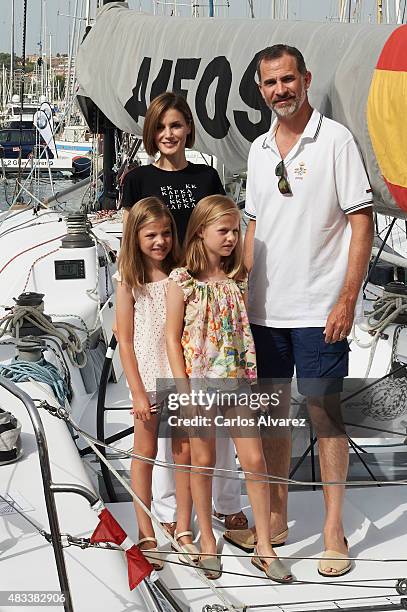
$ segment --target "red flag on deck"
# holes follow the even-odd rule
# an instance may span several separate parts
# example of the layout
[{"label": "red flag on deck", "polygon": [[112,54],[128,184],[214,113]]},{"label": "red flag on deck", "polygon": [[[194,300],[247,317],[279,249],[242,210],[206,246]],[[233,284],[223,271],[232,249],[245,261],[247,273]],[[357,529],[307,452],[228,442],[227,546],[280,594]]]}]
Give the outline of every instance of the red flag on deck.
[{"label": "red flag on deck", "polygon": [[108,509],[104,508],[98,515],[100,521],[90,539],[90,543],[105,542],[113,543],[121,547],[125,550],[128,567],[128,577],[130,590],[133,590],[145,577],[150,575],[153,570],[153,567],[140,550],[127,535],[120,525],[112,515]]}]

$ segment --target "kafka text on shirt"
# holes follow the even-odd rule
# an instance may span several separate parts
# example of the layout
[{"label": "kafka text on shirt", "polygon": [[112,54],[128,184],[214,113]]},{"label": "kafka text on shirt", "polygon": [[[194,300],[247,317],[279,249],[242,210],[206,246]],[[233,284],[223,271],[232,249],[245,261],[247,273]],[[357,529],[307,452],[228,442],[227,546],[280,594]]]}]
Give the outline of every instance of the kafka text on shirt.
[{"label": "kafka text on shirt", "polygon": [[196,204],[196,199],[194,196],[194,191],[198,187],[194,184],[186,184],[184,188],[175,188],[170,185],[165,186],[161,186],[160,190],[162,195],[168,203],[167,205],[169,209],[194,208]]}]

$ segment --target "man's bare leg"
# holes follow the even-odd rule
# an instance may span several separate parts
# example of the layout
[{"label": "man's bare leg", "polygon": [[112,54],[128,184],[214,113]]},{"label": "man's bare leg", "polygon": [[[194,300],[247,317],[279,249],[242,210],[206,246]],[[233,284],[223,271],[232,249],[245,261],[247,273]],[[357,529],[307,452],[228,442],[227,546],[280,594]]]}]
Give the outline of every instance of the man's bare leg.
[{"label": "man's bare leg", "polygon": [[[286,432],[282,429],[278,430],[265,432],[262,437],[263,449],[269,476],[276,476],[284,478],[288,478],[291,458],[291,433],[288,427]],[[288,486],[281,484],[270,484],[270,525],[271,537],[278,535],[284,531],[287,527],[287,514]],[[270,394],[275,393],[279,394],[280,402],[278,407],[271,407],[270,413],[273,418],[288,418],[291,398],[291,384],[285,384],[283,385],[272,385],[267,387],[267,391],[262,387],[261,392],[266,392]],[[282,393],[278,393],[281,389]]]},{"label": "man's bare leg", "polygon": [[[349,450],[340,411],[339,393],[321,398],[310,398],[308,404],[309,412],[318,440],[320,468],[322,481],[328,482],[339,481],[346,481],[349,462]],[[344,539],[343,516],[343,507],[345,491],[345,486],[337,485],[325,485],[323,489],[325,508],[324,541],[326,550],[330,549],[344,554],[348,552]],[[335,574],[335,569],[324,570]]]}]

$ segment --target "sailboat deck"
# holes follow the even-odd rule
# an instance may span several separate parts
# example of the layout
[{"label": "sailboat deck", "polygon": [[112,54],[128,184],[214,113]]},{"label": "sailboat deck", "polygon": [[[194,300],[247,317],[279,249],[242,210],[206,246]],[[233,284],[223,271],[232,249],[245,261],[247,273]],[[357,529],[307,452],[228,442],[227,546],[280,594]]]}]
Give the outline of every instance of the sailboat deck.
[{"label": "sailboat deck", "polygon": [[[400,609],[400,598],[395,589],[397,578],[407,577],[407,490],[404,485],[378,488],[352,488],[347,491],[345,506],[345,527],[349,543],[351,556],[357,558],[352,571],[345,576],[330,580],[317,574],[317,559],[323,549],[321,530],[323,519],[323,500],[321,491],[303,491],[290,493],[289,524],[289,537],[286,545],[277,549],[279,556],[287,558],[287,562],[298,582],[291,585],[281,585],[270,581],[252,566],[249,555],[230,545],[222,537],[222,525],[214,521],[215,534],[219,540],[218,549],[222,552],[223,576],[214,583],[230,602],[238,606],[246,605],[248,610],[293,612],[309,610],[366,609],[373,610]],[[160,576],[177,597],[188,603],[192,611],[201,611],[204,605],[217,603],[210,590],[201,581],[194,570],[177,564],[178,557],[172,553],[165,557],[175,563],[167,563]],[[137,538],[135,521],[130,503],[109,504],[111,510],[132,537]],[[170,552],[170,546],[163,536],[159,538],[159,550]]]}]

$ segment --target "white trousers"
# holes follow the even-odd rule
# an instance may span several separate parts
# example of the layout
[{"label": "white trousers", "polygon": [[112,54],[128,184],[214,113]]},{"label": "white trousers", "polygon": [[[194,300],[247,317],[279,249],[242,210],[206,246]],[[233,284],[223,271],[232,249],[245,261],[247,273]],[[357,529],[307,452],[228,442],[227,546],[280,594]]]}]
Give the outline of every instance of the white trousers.
[{"label": "white trousers", "polygon": [[[166,468],[155,465],[153,469],[152,487],[153,497],[153,510],[157,518],[162,522],[168,523],[176,521],[176,504],[174,470],[170,468]],[[235,514],[241,510],[241,481],[229,478],[213,477],[213,498],[215,510],[223,514]],[[216,468],[236,470],[235,447],[232,438],[216,437]],[[171,438],[158,438],[158,446],[157,459],[164,462],[173,463]],[[227,476],[237,477],[236,473],[226,473]]]}]

